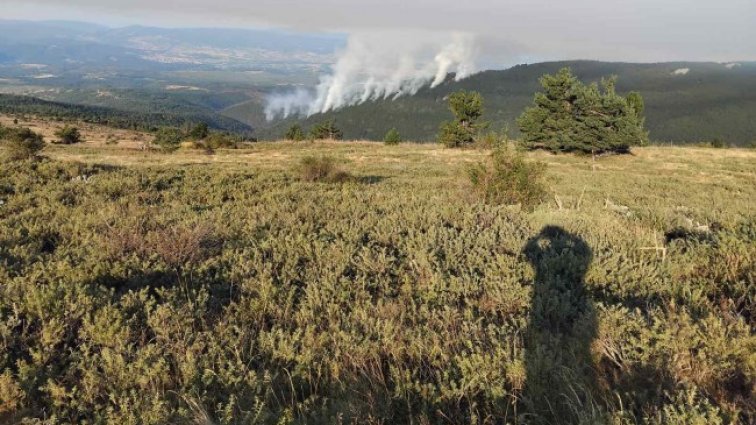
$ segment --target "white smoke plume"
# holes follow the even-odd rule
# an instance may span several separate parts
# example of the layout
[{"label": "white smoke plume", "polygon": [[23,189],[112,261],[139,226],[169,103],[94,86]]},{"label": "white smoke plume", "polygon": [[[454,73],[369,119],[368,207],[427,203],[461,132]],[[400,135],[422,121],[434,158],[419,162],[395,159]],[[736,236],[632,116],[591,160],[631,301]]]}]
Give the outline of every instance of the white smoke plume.
[{"label": "white smoke plume", "polygon": [[321,77],[314,91],[299,89],[293,92],[274,94],[268,97],[265,112],[268,120],[296,115],[307,116],[361,103],[371,100],[395,98],[416,93],[419,89],[428,84],[434,87],[442,83],[449,73],[455,73],[456,81],[465,78],[476,71],[475,63],[478,51],[475,38],[467,33],[453,33],[449,34],[405,32],[362,33],[350,35],[345,49],[339,56],[330,73]]}]

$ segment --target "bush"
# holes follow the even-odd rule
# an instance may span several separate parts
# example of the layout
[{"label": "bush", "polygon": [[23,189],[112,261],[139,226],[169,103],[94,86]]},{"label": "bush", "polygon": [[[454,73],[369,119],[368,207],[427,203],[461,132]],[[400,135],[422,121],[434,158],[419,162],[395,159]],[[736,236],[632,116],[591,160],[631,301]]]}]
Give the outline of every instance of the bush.
[{"label": "bush", "polygon": [[386,145],[396,145],[402,142],[401,136],[400,135],[398,131],[394,128],[393,128],[387,132],[383,140]]},{"label": "bush", "polygon": [[0,128],[0,139],[6,140],[5,141],[7,159],[12,161],[19,160],[32,159],[38,157],[39,153],[44,149],[45,145],[44,141],[41,135],[36,133],[29,128]]},{"label": "bush", "polygon": [[317,140],[341,140],[343,137],[343,132],[335,125],[335,121],[332,119],[323,122],[317,125],[311,129],[310,134],[310,138]]},{"label": "bush", "polygon": [[492,149],[507,141],[508,139],[508,132],[505,127],[501,132],[489,131],[477,137],[474,144],[474,147],[480,149]]},{"label": "bush", "polygon": [[316,157],[309,156],[301,159],[299,166],[299,170],[302,180],[309,182],[330,182],[332,183],[343,182],[349,179],[350,175],[338,167],[334,158],[326,156]]},{"label": "bush", "polygon": [[229,134],[221,133],[212,133],[204,138],[203,142],[205,148],[213,149],[228,148],[236,148],[239,141],[238,137]]},{"label": "bush", "polygon": [[631,146],[648,144],[648,133],[644,130],[643,101],[639,94],[633,92],[626,98],[615,93],[615,78],[602,80],[601,84],[584,85],[574,76],[568,68],[564,68],[555,75],[546,75],[540,79],[544,91],[536,94],[533,106],[525,110],[518,120],[525,147],[533,149],[545,149],[554,152],[575,152],[596,154],[606,152],[620,153],[629,151]]},{"label": "bush", "polygon": [[55,132],[56,137],[58,137],[57,143],[69,145],[70,144],[74,144],[82,142],[82,138],[80,133],[77,127],[65,125],[64,127]]},{"label": "bush", "polygon": [[301,141],[305,139],[305,134],[300,125],[298,124],[293,124],[287,131],[284,136],[285,140],[297,141]]},{"label": "bush", "polygon": [[156,133],[153,143],[155,145],[161,150],[165,152],[172,152],[178,149],[185,138],[185,135],[178,128],[165,127],[159,129]]},{"label": "bush", "polygon": [[545,169],[545,164],[538,162],[530,162],[526,160],[523,153],[510,146],[498,146],[492,153],[489,161],[471,167],[468,172],[473,194],[485,203],[496,204],[521,204],[524,209],[530,210],[543,200],[546,194],[544,179]]},{"label": "bush", "polygon": [[208,137],[209,131],[208,124],[203,122],[195,125],[189,132],[188,135],[191,138],[197,140],[202,140]]}]

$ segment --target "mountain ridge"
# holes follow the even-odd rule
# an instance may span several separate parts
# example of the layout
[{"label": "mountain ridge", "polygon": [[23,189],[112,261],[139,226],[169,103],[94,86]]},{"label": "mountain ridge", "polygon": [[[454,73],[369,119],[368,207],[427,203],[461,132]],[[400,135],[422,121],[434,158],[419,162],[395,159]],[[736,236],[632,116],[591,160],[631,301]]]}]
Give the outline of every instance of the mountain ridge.
[{"label": "mountain ridge", "polygon": [[[617,87],[618,92],[640,91],[646,102],[647,126],[655,142],[690,143],[717,139],[732,144],[743,145],[756,141],[756,122],[750,118],[756,114],[756,62],[719,63],[711,62],[672,62],[650,63],[608,62],[585,60],[557,61],[518,65],[509,69],[484,71],[456,83],[450,78],[438,87],[421,89],[417,94],[393,100],[380,100],[312,116],[306,119],[292,118],[272,123],[259,130],[261,138],[278,138],[289,125],[297,121],[307,127],[327,119],[335,119],[347,138],[380,140],[389,129],[397,128],[406,140],[432,140],[440,123],[450,117],[444,99],[451,92],[462,89],[478,91],[484,96],[486,111],[484,119],[491,122],[493,131],[508,128],[510,136],[518,136],[515,120],[532,101],[535,92],[541,89],[538,80],[542,75],[555,72],[562,67],[569,67],[582,81],[593,82],[615,74],[618,78]],[[244,117],[236,110],[235,118]]]}]

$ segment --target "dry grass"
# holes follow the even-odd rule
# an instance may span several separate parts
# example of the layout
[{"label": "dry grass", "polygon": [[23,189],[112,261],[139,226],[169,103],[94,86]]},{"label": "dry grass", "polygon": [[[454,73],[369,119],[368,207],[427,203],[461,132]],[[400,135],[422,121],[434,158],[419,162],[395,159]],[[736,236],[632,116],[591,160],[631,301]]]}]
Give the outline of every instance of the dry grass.
[{"label": "dry grass", "polygon": [[[140,150],[154,138],[149,133],[123,129],[117,129],[101,125],[75,121],[58,122],[43,118],[30,116],[19,120],[17,125],[28,127],[42,135],[47,143],[58,139],[55,133],[67,124],[78,128],[81,133],[84,146],[105,149],[109,149],[114,145],[118,145],[119,150]],[[0,124],[13,127],[16,117],[0,113]]]}]

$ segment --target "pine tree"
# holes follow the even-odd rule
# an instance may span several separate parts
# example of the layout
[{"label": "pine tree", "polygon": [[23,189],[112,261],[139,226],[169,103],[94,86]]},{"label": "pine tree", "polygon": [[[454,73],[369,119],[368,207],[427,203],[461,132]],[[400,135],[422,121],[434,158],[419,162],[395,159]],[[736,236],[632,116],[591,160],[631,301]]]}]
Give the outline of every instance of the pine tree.
[{"label": "pine tree", "polygon": [[400,144],[402,140],[400,135],[396,128],[393,128],[387,132],[384,138],[384,143],[387,145],[395,145]]},{"label": "pine tree", "polygon": [[301,141],[305,139],[305,134],[300,125],[298,124],[293,124],[287,131],[284,136],[285,140],[297,141]]},{"label": "pine tree", "polygon": [[341,140],[343,137],[343,133],[335,124],[335,122],[332,118],[319,124],[312,128],[310,132],[310,136],[312,139],[319,140],[327,139],[330,140]]},{"label": "pine tree", "polygon": [[518,122],[523,138],[523,144],[530,149],[545,149],[555,152],[578,152],[595,154],[605,152],[627,152],[631,146],[647,144],[648,136],[643,127],[643,101],[639,94],[633,92],[626,98],[617,94],[615,90],[616,78],[605,79],[599,84],[584,85],[574,76],[568,68],[564,68],[554,75],[546,75],[540,79],[543,90],[535,95],[534,104],[521,115]]},{"label": "pine tree", "polygon": [[195,140],[202,140],[208,137],[209,133],[209,128],[207,123],[202,122],[195,125],[189,132],[188,136]]},{"label": "pine tree", "polygon": [[451,94],[449,97],[449,107],[455,118],[453,121],[446,121],[441,124],[438,137],[439,141],[447,147],[458,147],[464,145],[473,143],[478,132],[485,125],[478,122],[483,113],[483,100],[481,95],[476,92],[470,92],[460,91]]}]

